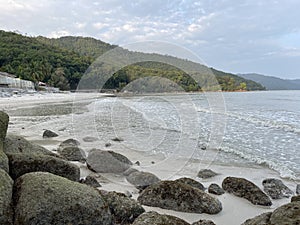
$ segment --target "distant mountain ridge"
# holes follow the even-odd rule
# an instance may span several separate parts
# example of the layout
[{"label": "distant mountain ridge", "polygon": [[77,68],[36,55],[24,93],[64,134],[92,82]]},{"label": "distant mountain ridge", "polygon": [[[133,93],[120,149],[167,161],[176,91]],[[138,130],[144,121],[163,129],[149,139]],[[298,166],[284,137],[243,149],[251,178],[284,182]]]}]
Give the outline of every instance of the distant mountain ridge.
[{"label": "distant mountain ridge", "polygon": [[254,81],[261,84],[262,85],[268,90],[300,90],[300,79],[288,80],[290,79],[283,79],[272,76],[268,76],[260,74],[252,73],[248,73],[250,74],[237,74],[237,75],[246,79]]}]

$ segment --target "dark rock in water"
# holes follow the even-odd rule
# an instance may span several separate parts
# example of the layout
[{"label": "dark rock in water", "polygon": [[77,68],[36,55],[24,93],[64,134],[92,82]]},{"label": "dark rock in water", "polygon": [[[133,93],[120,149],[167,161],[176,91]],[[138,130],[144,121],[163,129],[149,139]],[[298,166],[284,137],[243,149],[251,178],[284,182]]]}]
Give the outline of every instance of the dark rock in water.
[{"label": "dark rock in water", "polygon": [[90,175],[88,176],[84,179],[80,179],[80,183],[82,183],[90,186],[96,188],[101,187],[101,186],[98,182],[96,178]]},{"label": "dark rock in water", "polygon": [[145,212],[144,208],[135,200],[130,198],[125,195],[121,193],[113,192],[109,192],[107,193],[103,193],[102,196],[104,199],[108,204],[110,208],[110,210],[114,220],[114,224],[129,224],[133,222],[138,216]]},{"label": "dark rock in water", "polygon": [[244,198],[251,202],[251,203],[255,205],[269,206],[273,205],[269,197],[257,186],[253,183],[243,178],[232,177],[228,177],[223,180],[222,186],[224,190],[236,196]]},{"label": "dark rock in water", "polygon": [[10,175],[14,180],[20,176],[27,173],[40,171],[52,173],[69,179],[75,181],[79,181],[80,175],[80,171],[79,167],[71,163],[61,159],[47,155],[37,154],[16,153],[14,154],[8,154],[10,170]]},{"label": "dark rock in water", "polygon": [[6,154],[15,153],[24,153],[43,154],[57,157],[57,155],[46,149],[41,146],[34,144],[30,142],[24,138],[19,136],[12,135],[8,135],[5,140],[4,143],[4,151]]},{"label": "dark rock in water", "polygon": [[137,162],[136,160],[135,165],[140,166],[140,162],[138,160]]},{"label": "dark rock in water", "polygon": [[13,181],[10,177],[4,170],[0,169],[0,216],[0,224],[7,225],[12,225],[13,223],[13,214],[14,216],[12,205],[12,199],[13,185]]},{"label": "dark rock in water", "polygon": [[92,137],[84,137],[82,140],[85,142],[94,142],[98,140],[98,138]]},{"label": "dark rock in water", "polygon": [[291,198],[291,202],[300,201],[300,195],[296,195],[298,196],[294,196]]},{"label": "dark rock in water", "polygon": [[0,142],[3,142],[5,139],[7,132],[8,125],[9,121],[9,117],[5,112],[1,111],[0,112]]},{"label": "dark rock in water", "polygon": [[215,225],[215,223],[209,220],[200,220],[196,222],[191,225]]},{"label": "dark rock in water", "polygon": [[150,211],[152,212],[148,212],[144,213],[137,218],[132,225],[190,225],[187,222],[181,219],[174,216],[169,215],[165,215],[159,214],[156,212]]},{"label": "dark rock in water", "polygon": [[43,134],[43,138],[50,138],[60,136],[54,132],[50,130],[45,130]]},{"label": "dark rock in water", "polygon": [[124,141],[122,138],[116,137],[110,140],[117,142],[121,142]]},{"label": "dark rock in water", "polygon": [[246,220],[242,225],[270,225],[270,218],[272,214],[271,212],[267,212],[269,213],[264,213],[251,219]]},{"label": "dark rock in water", "polygon": [[131,173],[126,177],[127,181],[136,187],[137,189],[142,190],[149,186],[150,185],[154,184],[159,182],[160,180],[157,176],[151,173],[147,172],[136,171],[136,172]]},{"label": "dark rock in water", "polygon": [[270,224],[273,225],[295,225],[300,224],[300,202],[296,201],[296,202],[289,203],[285,205],[281,206],[275,210],[274,211],[271,216],[270,219]]},{"label": "dark rock in water", "polygon": [[282,181],[278,179],[271,178],[269,179],[264,179],[262,183],[264,187],[264,191],[273,199],[280,199],[286,197],[284,198],[288,198],[290,197],[294,194],[292,190],[291,190],[285,185],[284,185]]},{"label": "dark rock in water", "polygon": [[65,178],[48,173],[40,172],[29,173],[22,176],[17,179],[14,185],[15,220],[14,225],[28,225],[47,224],[64,225],[68,224],[95,225],[112,225],[112,217],[109,208],[97,190],[86,185],[71,181]]},{"label": "dark rock in water", "polygon": [[61,148],[58,149],[58,153],[66,159],[70,161],[76,161],[85,162],[86,158],[85,153],[82,149],[76,146],[71,146],[67,147]]},{"label": "dark rock in water", "polygon": [[162,181],[148,187],[139,195],[138,200],[141,204],[154,207],[159,207],[164,209],[168,209],[177,211],[195,213],[200,213],[217,214],[222,210],[222,206],[220,201],[204,192],[189,185],[184,184],[180,182],[174,181]]},{"label": "dark rock in water", "polygon": [[219,174],[209,169],[204,169],[199,171],[197,176],[204,179],[210,178],[215,176]]},{"label": "dark rock in water", "polygon": [[124,176],[127,176],[134,172],[140,172],[136,169],[134,168],[130,168],[128,169],[124,172],[123,173]]},{"label": "dark rock in water", "polygon": [[105,147],[110,147],[111,145],[111,143],[107,143],[106,142]]},{"label": "dark rock in water", "polygon": [[87,158],[87,164],[88,168],[95,172],[100,173],[121,173],[129,169],[132,164],[129,159],[122,155],[111,151],[104,151],[96,149],[94,149],[89,152],[89,154]]},{"label": "dark rock in water", "polygon": [[221,195],[225,193],[225,191],[217,184],[213,183],[209,186],[208,191],[209,193],[217,195]]},{"label": "dark rock in water", "polygon": [[195,188],[199,189],[203,191],[205,190],[205,187],[199,182],[193,179],[185,177],[177,179],[175,181],[183,183],[191,186]]},{"label": "dark rock in water", "polygon": [[300,184],[297,184],[296,189],[296,194],[299,195],[300,195]]},{"label": "dark rock in water", "polygon": [[59,149],[57,150],[62,149],[66,147],[78,147],[80,144],[80,142],[75,139],[71,139],[73,138],[69,139],[68,139],[62,142],[61,143],[58,148]]}]

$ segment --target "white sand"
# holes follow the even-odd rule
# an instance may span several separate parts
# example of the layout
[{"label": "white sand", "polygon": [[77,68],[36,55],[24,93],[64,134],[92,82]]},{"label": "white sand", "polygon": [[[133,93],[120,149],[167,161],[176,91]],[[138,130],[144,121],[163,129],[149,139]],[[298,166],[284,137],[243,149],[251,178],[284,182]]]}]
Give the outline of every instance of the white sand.
[{"label": "white sand", "polygon": [[[140,170],[152,172],[162,179],[176,179],[180,177],[191,177],[201,182],[207,188],[212,182],[221,185],[223,179],[228,176],[232,176],[243,177],[250,180],[262,188],[261,181],[266,178],[279,178],[278,173],[267,168],[258,166],[252,168],[246,167],[240,167],[229,165],[217,165],[209,161],[200,163],[196,161],[187,163],[188,160],[172,158],[165,159],[160,155],[147,155],[143,152],[124,151],[120,152],[125,155],[134,162],[139,160],[142,166],[136,168]],[[91,142],[84,142],[74,135],[72,121],[73,114],[67,115],[56,115],[42,116],[37,118],[18,116],[11,116],[9,128],[9,133],[21,135],[51,150],[56,149],[60,142],[68,138],[77,138],[81,143],[81,147],[87,151],[92,148],[100,148],[104,145],[105,141]],[[201,219],[209,219],[213,221],[218,225],[237,225],[243,223],[246,219],[251,218],[264,212],[272,211],[275,208],[290,201],[290,199],[274,200],[272,207],[264,207],[256,206],[245,200],[226,193],[221,196],[214,196],[222,202],[223,210],[218,215],[199,214],[183,213],[157,208],[145,207],[146,210],[154,210],[159,212],[177,216],[191,223]],[[19,97],[5,98],[0,98],[0,110],[11,111],[9,110],[31,107],[38,105],[49,104],[53,104],[72,103],[76,97],[76,102],[80,101],[88,103],[92,99],[102,97],[102,95],[96,94],[48,94],[42,95],[38,94]],[[103,174],[104,178],[99,178],[103,190],[113,190],[123,192],[130,191],[135,199],[139,193],[133,186],[129,184],[123,176],[111,174]],[[211,179],[202,180],[196,176],[200,168],[205,168],[207,167],[221,174]],[[42,138],[43,129],[49,129],[57,132],[59,136],[50,140]],[[91,173],[84,164],[77,163],[81,168],[81,174],[83,177]],[[294,191],[296,185],[294,181],[284,180],[284,183]],[[116,143],[108,149],[117,151],[118,147],[121,143]],[[154,160],[155,164],[151,163]]]}]

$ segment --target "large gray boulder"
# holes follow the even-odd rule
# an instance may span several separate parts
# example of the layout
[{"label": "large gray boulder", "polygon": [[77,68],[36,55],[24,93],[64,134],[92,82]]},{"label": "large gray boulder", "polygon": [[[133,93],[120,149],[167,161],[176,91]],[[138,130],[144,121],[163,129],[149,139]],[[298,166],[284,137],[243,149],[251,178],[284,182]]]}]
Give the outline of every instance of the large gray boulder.
[{"label": "large gray boulder", "polygon": [[76,161],[85,162],[86,158],[85,153],[82,149],[76,146],[67,146],[69,147],[59,148],[57,152],[63,157],[68,160],[71,161]]},{"label": "large gray boulder", "polygon": [[139,195],[138,200],[141,204],[149,206],[156,207],[178,211],[194,213],[198,213],[217,214],[222,210],[222,206],[220,201],[204,192],[189,185],[184,184],[180,182],[174,181],[162,181],[148,187]]},{"label": "large gray boulder", "polygon": [[270,224],[273,225],[295,225],[300,224],[300,202],[296,201],[296,202],[289,203],[282,206],[276,209],[272,214],[270,218]]},{"label": "large gray boulder", "polygon": [[157,176],[151,173],[147,172],[135,171],[137,172],[130,173],[127,177],[126,175],[126,180],[130,183],[134,185],[137,189],[142,190],[143,190],[150,185],[154,184],[159,182],[160,180]]},{"label": "large gray boulder", "polygon": [[273,205],[270,199],[260,188],[250,181],[247,180],[243,178],[232,177],[228,177],[223,180],[222,185],[223,189],[228,192],[236,196],[244,198],[251,202],[251,203],[255,205],[269,206]]},{"label": "large gray boulder", "polygon": [[150,211],[152,212],[148,212],[144,213],[137,218],[132,225],[190,225],[187,222],[181,219],[174,216],[169,215],[165,215],[159,214],[156,212]]},{"label": "large gray boulder", "polygon": [[262,183],[264,187],[264,191],[273,199],[277,199],[288,198],[292,196],[294,194],[293,191],[288,188],[281,180],[272,178],[268,178],[270,179],[264,179]]},{"label": "large gray boulder", "polygon": [[205,190],[205,187],[199,182],[193,179],[185,177],[177,179],[175,181],[183,183],[191,186],[195,188],[199,189],[203,191]]},{"label": "large gray boulder", "polygon": [[5,112],[1,111],[0,112],[0,142],[3,142],[5,139],[7,132],[8,125],[9,121],[9,117]]},{"label": "large gray boulder", "polygon": [[32,153],[49,155],[58,157],[57,156],[57,155],[46,149],[41,146],[34,144],[24,138],[23,137],[9,134],[6,138],[4,142],[4,151],[6,154],[13,153]]},{"label": "large gray boulder", "polygon": [[58,149],[62,149],[66,147],[77,147],[81,144],[80,143],[78,140],[71,138],[69,139],[64,140],[66,141],[61,142],[61,143],[58,148]]},{"label": "large gray boulder", "polygon": [[114,223],[117,224],[130,224],[140,215],[145,212],[144,208],[135,200],[128,197],[124,194],[115,192],[109,192],[105,193],[102,193],[102,196],[109,206],[113,217],[114,219]]},{"label": "large gray boulder", "polygon": [[198,221],[193,223],[192,225],[215,225],[215,223],[209,220],[202,220],[202,219]]},{"label": "large gray boulder", "polygon": [[10,176],[15,179],[24,174],[32,172],[37,172],[39,171],[52,173],[69,179],[75,181],[79,181],[80,175],[80,171],[79,167],[69,162],[52,156],[40,154],[16,153],[14,154],[8,154],[10,170]]},{"label": "large gray boulder", "polygon": [[272,212],[267,212],[269,213],[264,213],[260,215],[250,219],[246,220],[242,225],[270,225],[270,218],[272,214]]},{"label": "large gray boulder", "polygon": [[13,218],[12,199],[13,185],[13,181],[9,176],[4,170],[0,169],[0,224],[7,225],[12,225],[13,223]]},{"label": "large gray boulder", "polygon": [[111,151],[104,151],[96,149],[94,149],[89,152],[87,159],[87,164],[88,168],[95,172],[100,173],[122,173],[128,169],[129,169],[132,164],[129,159],[122,155]]},{"label": "large gray boulder", "polygon": [[300,201],[300,195],[295,195],[297,196],[293,196],[291,199],[291,202]]},{"label": "large gray boulder", "polygon": [[40,172],[26,174],[18,178],[15,182],[14,186],[15,220],[14,225],[34,225],[47,224],[64,225],[68,224],[85,225],[111,225],[112,221],[112,217],[108,206],[96,189],[76,182],[71,181],[65,178],[48,173]]}]

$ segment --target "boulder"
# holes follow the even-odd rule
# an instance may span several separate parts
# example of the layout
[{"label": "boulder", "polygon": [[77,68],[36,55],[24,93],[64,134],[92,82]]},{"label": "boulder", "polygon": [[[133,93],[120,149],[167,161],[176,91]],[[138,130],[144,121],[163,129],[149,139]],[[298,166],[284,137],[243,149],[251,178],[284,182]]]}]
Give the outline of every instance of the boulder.
[{"label": "boulder", "polygon": [[213,183],[209,186],[208,191],[209,193],[217,195],[221,195],[225,193],[225,191],[217,184]]},{"label": "boulder", "polygon": [[7,132],[8,125],[9,121],[9,117],[5,112],[1,111],[0,112],[0,142],[3,142],[5,139]]},{"label": "boulder", "polygon": [[132,164],[129,159],[122,155],[111,151],[104,151],[96,149],[94,149],[89,152],[89,154],[87,158],[87,164],[88,168],[95,172],[100,173],[121,173],[129,169]]},{"label": "boulder", "polygon": [[69,139],[68,139],[62,142],[61,143],[58,148],[58,149],[62,149],[66,147],[78,147],[80,144],[80,142],[75,139],[71,139],[73,138]]},{"label": "boulder", "polygon": [[150,185],[154,184],[159,182],[160,180],[157,176],[151,173],[147,172],[135,171],[137,172],[130,173],[127,177],[126,175],[126,180],[137,188],[137,189],[142,190],[143,190]]},{"label": "boulder", "polygon": [[68,224],[85,225],[112,225],[112,217],[109,208],[97,190],[86,185],[71,181],[65,178],[48,173],[40,172],[26,174],[18,178],[15,182],[14,186],[15,220],[14,225],[30,225],[47,224],[64,225]]},{"label": "boulder", "polygon": [[4,152],[3,149],[3,144],[4,143],[0,142],[0,169],[2,169],[6,172],[8,173],[9,171],[8,157],[7,156]]},{"label": "boulder", "polygon": [[137,218],[132,225],[173,225],[188,225],[190,224],[181,219],[174,216],[169,215],[165,215],[159,214],[156,212],[151,211],[149,212],[144,213]]},{"label": "boulder", "polygon": [[210,178],[215,176],[219,174],[209,169],[203,169],[199,171],[197,176],[204,179]]},{"label": "boulder", "polygon": [[215,225],[215,223],[209,220],[200,220],[198,221],[193,223],[192,225]]},{"label": "boulder", "polygon": [[69,179],[75,181],[79,181],[80,175],[80,171],[79,167],[71,163],[61,159],[47,155],[37,154],[16,153],[14,154],[8,154],[10,170],[10,175],[14,180],[20,176],[27,173],[40,171],[52,173]]},{"label": "boulder", "polygon": [[34,144],[30,142],[24,138],[20,136],[12,135],[7,135],[7,136],[4,142],[4,151],[6,154],[13,153],[29,153],[42,154],[49,155],[57,157],[57,155],[46,149],[41,146]]},{"label": "boulder", "polygon": [[84,137],[82,140],[85,142],[94,142],[98,140],[98,138],[92,137],[86,136],[88,137]]},{"label": "boulder", "polygon": [[12,199],[13,185],[13,181],[10,177],[4,170],[0,169],[0,224],[7,225],[12,225],[13,223],[13,216]]},{"label": "boulder", "polygon": [[289,203],[282,206],[276,209],[272,214],[270,218],[270,224],[273,225],[295,225],[300,224],[300,202],[296,201],[296,202]]},{"label": "boulder", "polygon": [[177,179],[175,181],[183,183],[191,186],[195,188],[199,189],[203,191],[205,190],[205,187],[199,182],[193,179],[185,177]]},{"label": "boulder", "polygon": [[130,224],[140,215],[145,212],[144,208],[135,200],[128,197],[124,194],[115,192],[108,192],[102,194],[103,199],[106,201],[110,208],[111,213],[114,219],[114,224]]},{"label": "boulder", "polygon": [[89,175],[84,179],[80,179],[80,183],[82,183],[90,186],[96,188],[101,187],[101,186],[97,180],[94,176]]},{"label": "boulder", "polygon": [[296,195],[298,196],[294,196],[291,198],[291,202],[300,201],[300,195]]},{"label": "boulder", "polygon": [[272,178],[268,178],[270,179],[264,179],[262,183],[264,187],[264,191],[273,199],[277,199],[288,198],[292,196],[294,194],[293,191],[288,188],[281,180]]},{"label": "boulder", "polygon": [[270,225],[270,218],[272,214],[271,212],[267,212],[269,213],[264,213],[251,219],[246,220],[242,225]]},{"label": "boulder", "polygon": [[300,195],[300,184],[297,184],[296,189],[296,194],[299,195]]},{"label": "boulder", "polygon": [[60,148],[59,147],[58,152],[61,156],[70,161],[76,161],[85,162],[86,158],[85,153],[82,149],[76,146],[67,146],[69,147]]},{"label": "boulder", "polygon": [[50,138],[60,136],[54,132],[50,130],[45,130],[43,133],[43,138]]},{"label": "boulder", "polygon": [[247,180],[243,178],[232,177],[228,177],[223,180],[222,186],[224,190],[236,196],[244,198],[251,202],[251,203],[255,205],[269,206],[273,205],[270,199],[260,188],[250,181]]},{"label": "boulder", "polygon": [[168,209],[177,211],[195,213],[202,213],[215,214],[219,213],[222,209],[221,202],[213,197],[198,189],[192,187],[192,186],[184,184],[180,182],[174,181],[162,181],[152,185],[143,190],[139,196],[138,200],[141,204],[154,207],[159,207],[164,209]]},{"label": "boulder", "polygon": [[123,173],[124,176],[127,176],[134,172],[140,172],[136,169],[134,168],[130,168],[125,171]]}]

